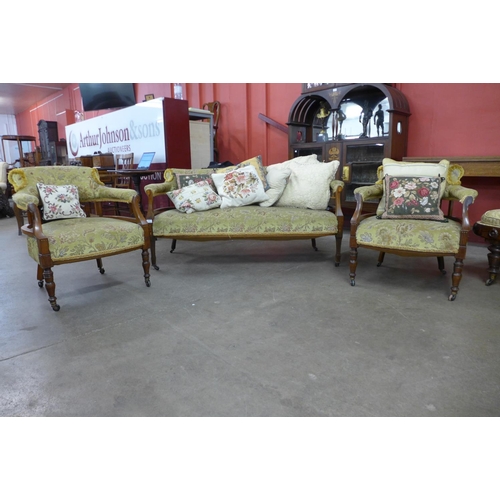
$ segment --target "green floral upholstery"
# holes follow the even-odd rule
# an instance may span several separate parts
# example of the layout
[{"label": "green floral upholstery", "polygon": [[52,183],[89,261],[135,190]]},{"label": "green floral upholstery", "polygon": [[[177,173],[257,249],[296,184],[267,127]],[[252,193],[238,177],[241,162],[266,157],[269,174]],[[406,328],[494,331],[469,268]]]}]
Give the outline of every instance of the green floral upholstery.
[{"label": "green floral upholstery", "polygon": [[29,203],[40,204],[37,183],[60,185],[75,185],[78,189],[80,202],[102,201],[130,202],[137,193],[132,189],[123,189],[107,187],[100,181],[98,172],[95,168],[72,166],[51,166],[47,167],[32,167],[15,169],[9,172],[9,181],[16,192],[13,196],[13,200],[20,209],[26,210]]},{"label": "green floral upholstery", "polygon": [[500,209],[493,209],[495,210],[490,210],[484,213],[481,218],[480,223],[486,226],[496,227],[500,227]]},{"label": "green floral upholstery", "polygon": [[[117,219],[94,217],[71,219],[60,220],[44,224],[43,231],[48,240],[51,257],[54,264],[58,264],[78,258],[80,260],[97,258],[136,248],[141,248],[144,244],[144,232],[140,225]],[[39,252],[36,238],[28,238],[28,253],[35,261],[39,263]]]},{"label": "green floral upholstery", "polygon": [[[56,265],[96,259],[100,273],[104,273],[101,258],[130,251],[141,250],[142,264],[146,286],[150,287],[149,262],[150,234],[149,226],[139,207],[139,197],[135,190],[106,187],[99,179],[98,171],[94,168],[73,166],[50,166],[48,167],[31,167],[12,170],[9,174],[9,179],[15,190],[13,200],[18,208],[27,211],[29,222],[22,227],[22,232],[27,238],[28,255],[38,264],[37,276],[39,286],[43,286],[44,281],[52,308],[56,311],[60,309],[56,299],[52,267]],[[80,203],[89,203],[87,217],[63,218],[43,222],[40,209],[41,203],[37,183],[59,186],[69,185],[77,187]],[[99,202],[128,202],[132,214],[128,217],[102,217]],[[90,202],[95,206],[95,214],[90,213]]]},{"label": "green floral upholstery", "polygon": [[153,268],[158,269],[156,262],[155,242],[157,238],[167,238],[172,240],[172,252],[177,240],[189,240],[252,239],[274,240],[313,239],[323,236],[335,235],[336,240],[335,267],[340,264],[344,217],[341,208],[341,192],[344,185],[343,181],[335,179],[330,182],[331,200],[331,210],[315,210],[304,208],[279,207],[275,206],[263,207],[256,204],[197,212],[186,214],[174,209],[167,210],[154,208],[154,198],[177,188],[176,173],[198,174],[201,170],[167,169],[164,174],[165,182],[145,186],[145,191],[148,197],[148,218],[151,222],[152,231],[151,248]]},{"label": "green floral upholstery", "polygon": [[[382,183],[383,166],[378,169],[379,179],[375,185],[358,187],[354,191],[356,202],[356,208],[351,220],[350,248],[350,274],[351,286],[355,285],[358,249],[365,247],[379,252],[378,266],[382,264],[386,253],[407,256],[423,257],[428,256],[437,257],[439,270],[444,271],[444,256],[451,256],[455,257],[449,300],[455,300],[462,275],[462,271],[470,228],[468,209],[479,194],[476,190],[464,187],[459,183],[464,171],[460,166],[452,165],[446,172],[446,185],[441,198],[450,202],[449,210],[453,213],[453,202],[460,202],[462,206],[461,217],[447,217],[443,220],[410,219],[403,214],[393,219],[382,218],[382,212],[379,213],[380,203],[376,213],[372,213],[373,208],[364,206],[364,202],[368,200],[373,201],[384,197],[384,189]],[[409,162],[398,162],[402,167],[402,175],[411,172],[413,164]],[[446,159],[439,164],[449,164]]]},{"label": "green floral upholstery", "polygon": [[181,239],[191,236],[195,239],[211,238],[215,237],[226,238],[280,238],[290,236],[309,238],[336,234],[338,230],[338,221],[336,216],[333,212],[281,207],[262,207],[254,205],[223,209],[216,209],[204,212],[195,212],[187,215],[176,210],[169,210],[156,216],[153,222],[153,235]]},{"label": "green floral upholstery", "polygon": [[359,245],[365,245],[382,248],[388,248],[420,252],[434,252],[454,254],[458,251],[461,227],[460,223],[451,220],[446,223],[438,221],[397,219],[395,220],[379,219],[375,217],[370,217],[361,221],[356,232],[356,240]]}]

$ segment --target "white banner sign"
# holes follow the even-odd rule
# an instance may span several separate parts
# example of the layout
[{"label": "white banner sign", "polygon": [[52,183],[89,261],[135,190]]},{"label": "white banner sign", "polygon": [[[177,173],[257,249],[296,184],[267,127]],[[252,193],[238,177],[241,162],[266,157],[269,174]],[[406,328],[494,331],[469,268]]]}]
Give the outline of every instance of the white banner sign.
[{"label": "white banner sign", "polygon": [[166,163],[163,112],[163,97],[152,100],[69,125],[65,127],[69,158],[73,158],[100,153],[127,154],[134,153],[134,163],[138,163],[144,152],[155,152],[154,163]]}]

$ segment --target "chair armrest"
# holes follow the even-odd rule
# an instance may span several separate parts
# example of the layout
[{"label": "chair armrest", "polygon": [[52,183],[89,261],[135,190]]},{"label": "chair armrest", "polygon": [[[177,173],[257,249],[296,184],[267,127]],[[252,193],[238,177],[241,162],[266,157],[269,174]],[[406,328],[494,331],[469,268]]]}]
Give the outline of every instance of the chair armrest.
[{"label": "chair armrest", "polygon": [[380,183],[368,186],[363,186],[359,187],[354,190],[354,194],[359,194],[362,200],[365,201],[371,199],[380,199],[383,195],[383,187]]},{"label": "chair armrest", "polygon": [[335,199],[335,208],[334,210],[335,214],[339,220],[339,225],[343,225],[344,218],[341,206],[341,194],[344,186],[344,182],[340,180],[332,180],[330,184],[331,198]]},{"label": "chair armrest", "polygon": [[12,194],[12,199],[19,209],[24,210],[24,211],[28,210],[28,205],[30,204],[39,205],[39,200],[37,196],[30,194],[26,192],[20,192]]},{"label": "chair armrest", "polygon": [[134,196],[138,195],[134,189],[116,188],[108,186],[101,185],[96,189],[95,193],[91,193],[91,195],[87,198],[80,197],[82,202],[88,201],[95,202],[101,202],[106,201],[115,202],[132,203]]},{"label": "chair armrest", "polygon": [[363,205],[364,201],[372,199],[380,199],[383,195],[383,186],[380,184],[376,184],[372,185],[359,187],[354,190],[354,194],[356,202],[356,207],[351,219],[351,237],[355,237],[356,227],[364,218],[374,215],[373,209],[370,209],[369,213],[363,213]]},{"label": "chair armrest", "polygon": [[22,233],[28,236],[34,237],[38,240],[47,239],[43,232],[42,223],[42,218],[41,213],[38,206],[38,200],[37,203],[29,203],[26,208],[27,215],[28,219],[28,223],[23,226]]},{"label": "chair armrest", "polygon": [[447,185],[444,192],[443,199],[455,199],[460,201],[463,205],[466,199],[466,198],[470,196],[473,202],[478,195],[478,192],[476,190],[459,185]]},{"label": "chair armrest", "polygon": [[[340,180],[335,180],[337,179],[330,181],[330,189],[332,194],[332,198],[337,192],[341,192],[344,187],[344,182]],[[338,191],[338,189],[340,186],[340,191]]]}]

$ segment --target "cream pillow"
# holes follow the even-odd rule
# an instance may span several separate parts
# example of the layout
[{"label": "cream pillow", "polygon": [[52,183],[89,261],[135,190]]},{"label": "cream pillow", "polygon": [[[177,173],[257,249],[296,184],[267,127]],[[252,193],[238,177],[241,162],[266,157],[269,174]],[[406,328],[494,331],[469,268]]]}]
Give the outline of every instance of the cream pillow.
[{"label": "cream pillow", "polygon": [[331,196],[330,185],[331,181],[334,180],[339,164],[337,160],[327,163],[320,162],[315,159],[309,159],[305,162],[301,159],[296,158],[279,164],[272,165],[267,167],[268,171],[275,169],[284,169],[288,168],[292,171],[283,193],[275,204],[275,206],[305,208],[323,210],[327,208]]},{"label": "cream pillow", "polygon": [[87,216],[80,206],[79,195],[77,187],[73,185],[48,185],[41,183],[37,183],[37,185],[43,206],[43,220],[52,220],[74,218],[84,218]]},{"label": "cream pillow", "polygon": [[269,200],[258,203],[261,207],[269,207],[276,203],[281,196],[285,188],[292,171],[289,167],[284,168],[280,168],[268,169],[266,177],[268,184],[271,187],[265,192],[269,198]]},{"label": "cream pillow", "polygon": [[216,187],[218,193],[222,200],[221,209],[225,208],[249,205],[266,201],[269,199],[264,189],[264,186],[254,166],[250,165],[229,172],[217,173],[212,174],[212,178]]},{"label": "cream pillow", "polygon": [[[440,191],[439,195],[441,200],[446,188],[446,179],[450,163],[448,160],[441,160],[438,164],[418,162],[400,162],[388,158],[384,158],[383,163],[377,172],[380,179],[385,179],[385,175],[403,177],[414,176],[423,177],[423,176],[444,178],[440,185]],[[386,201],[385,194],[385,182],[384,184],[384,193],[380,201],[376,211],[377,215],[381,215],[385,210]]]}]

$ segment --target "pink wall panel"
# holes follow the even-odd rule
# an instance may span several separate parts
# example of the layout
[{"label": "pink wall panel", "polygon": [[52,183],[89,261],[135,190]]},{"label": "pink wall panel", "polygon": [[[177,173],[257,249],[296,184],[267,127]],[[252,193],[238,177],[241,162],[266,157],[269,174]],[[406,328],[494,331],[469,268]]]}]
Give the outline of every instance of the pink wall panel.
[{"label": "pink wall panel", "polygon": [[499,156],[498,138],[500,131],[500,122],[498,115],[500,108],[500,84],[414,84],[408,83],[398,85],[409,101],[411,114],[409,121],[409,133],[408,156]]},{"label": "pink wall panel", "polygon": [[[444,158],[456,156],[500,156],[500,122],[498,114],[500,107],[500,84],[461,84],[402,83],[396,85],[406,96],[410,106],[408,156],[435,156]],[[206,102],[217,100],[221,102],[221,114],[219,126],[219,160],[237,163],[260,154],[265,165],[285,161],[288,153],[288,135],[258,118],[259,112],[286,126],[290,107],[300,95],[301,83],[183,83],[183,96],[191,107],[199,108]],[[67,109],[82,110],[78,84],[70,84],[62,93],[63,97],[57,97],[61,92],[52,95],[48,99],[16,117],[18,134],[38,136],[37,122],[41,119],[58,122],[59,137],[64,137],[66,114],[58,114]],[[500,207],[500,177],[488,179],[465,178],[463,184],[478,190],[480,194],[470,211],[471,221],[475,223],[486,210]],[[153,94],[157,97],[173,97],[173,83],[137,83],[136,88],[137,101],[141,103],[146,94]],[[108,111],[85,113],[87,118],[103,114]]]}]

